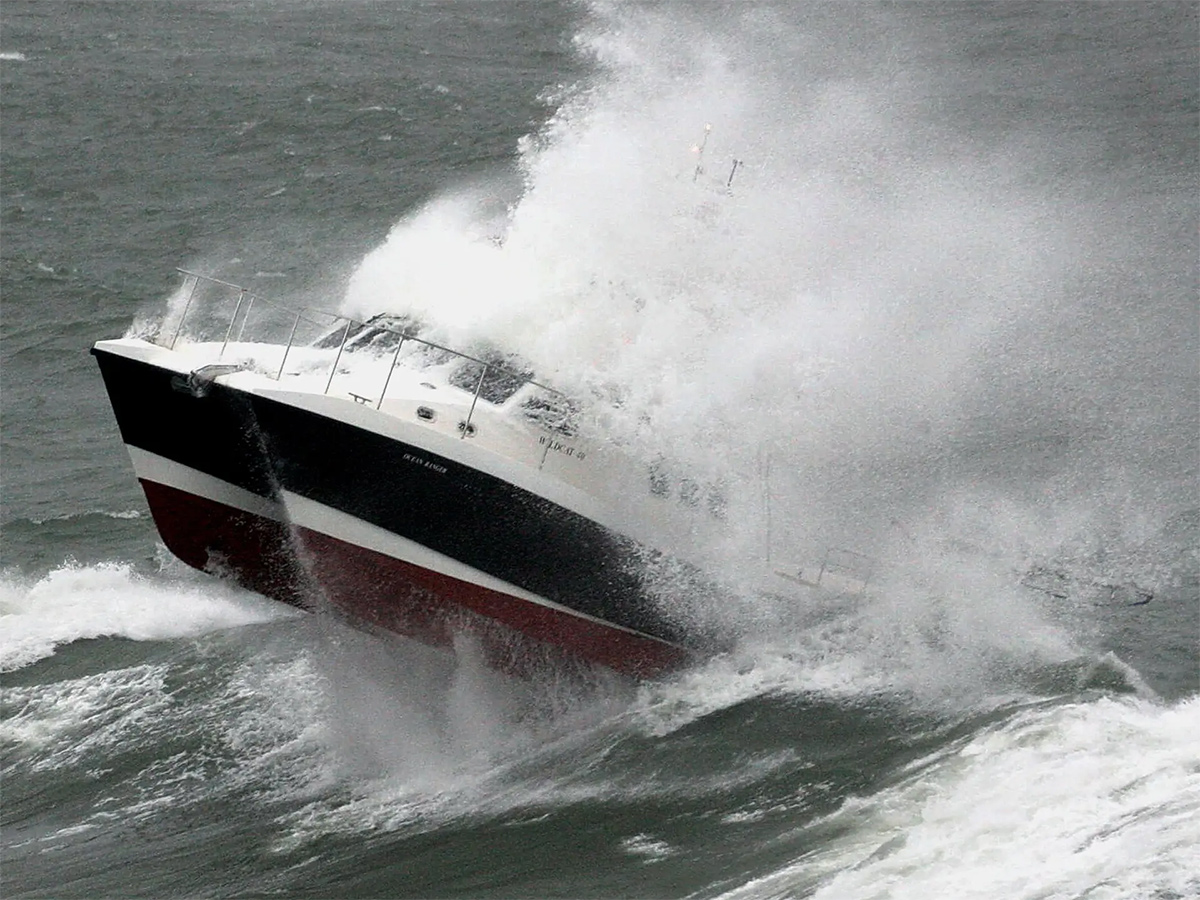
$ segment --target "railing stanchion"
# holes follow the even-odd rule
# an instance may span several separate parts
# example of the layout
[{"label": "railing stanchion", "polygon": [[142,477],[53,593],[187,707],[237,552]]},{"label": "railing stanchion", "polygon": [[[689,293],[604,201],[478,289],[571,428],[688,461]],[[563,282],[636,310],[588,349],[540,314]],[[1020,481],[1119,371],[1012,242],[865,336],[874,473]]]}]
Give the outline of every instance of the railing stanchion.
[{"label": "railing stanchion", "polygon": [[229,324],[218,358],[222,358],[236,322],[239,310],[247,293],[247,289],[241,288],[237,303]]},{"label": "railing stanchion", "polygon": [[401,349],[406,338],[403,334],[396,349],[377,404],[377,410],[380,409],[388,387],[390,383],[390,379],[396,366]]},{"label": "railing stanchion", "polygon": [[[337,352],[327,378],[323,394],[328,396],[349,340],[352,326],[358,324],[357,338],[363,328],[373,329],[367,337],[374,337],[376,331],[395,335],[398,340],[375,407],[380,411],[405,344],[410,340],[430,349],[444,352],[481,367],[466,419],[461,423],[463,439],[474,432],[473,418],[491,367],[512,375],[518,374],[501,363],[493,364],[443,345],[382,324],[358,322],[353,318],[315,310],[307,310],[333,319],[330,330],[335,331],[338,320],[345,321]],[[272,308],[291,309],[277,305],[272,300],[252,294],[248,288],[185,269],[177,268],[184,280],[180,291],[186,294],[183,306],[168,343],[159,344],[173,350],[181,336],[201,281],[239,292],[217,359],[222,359],[231,341],[240,343],[244,340],[248,322],[258,300]],[[306,308],[297,309],[274,379],[281,381]],[[554,394],[562,392],[522,376],[521,381]],[[328,334],[320,340],[320,349],[328,349]],[[166,322],[155,338],[156,343],[169,326]],[[202,327],[205,344],[209,344],[207,330]],[[229,294],[221,294],[219,298],[226,303]],[[320,325],[317,321],[308,318],[309,323]],[[368,402],[366,398],[355,398],[362,402]]]},{"label": "railing stanchion", "polygon": [[475,390],[471,406],[467,417],[463,425],[461,439],[465,439],[471,428],[471,419],[482,389],[483,384],[489,367],[485,364],[482,369],[480,377]]},{"label": "railing stanchion", "polygon": [[192,284],[191,288],[188,292],[186,301],[174,334],[168,349],[173,349],[181,331],[188,312],[196,289],[201,276],[192,274],[193,275],[185,275],[185,283],[187,277],[192,277]]},{"label": "railing stanchion", "polygon": [[342,339],[329,376],[325,389],[324,394],[327,395],[337,370],[337,366],[340,360],[348,335],[353,320],[347,319]]},{"label": "railing stanchion", "polygon": [[279,381],[282,376],[286,362],[288,356],[302,315],[302,310],[296,313],[296,317],[290,333],[288,342],[283,355],[278,373],[275,380]]},{"label": "railing stanchion", "polygon": [[241,343],[245,328],[252,310],[255,299],[255,295],[251,294],[247,306],[245,314],[243,316],[238,332],[237,342]]}]

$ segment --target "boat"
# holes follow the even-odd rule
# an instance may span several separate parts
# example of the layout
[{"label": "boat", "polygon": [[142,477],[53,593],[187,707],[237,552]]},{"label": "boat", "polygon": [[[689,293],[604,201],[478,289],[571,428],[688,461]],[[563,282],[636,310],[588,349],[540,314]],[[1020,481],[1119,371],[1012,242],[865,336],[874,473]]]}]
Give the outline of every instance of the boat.
[{"label": "boat", "polygon": [[734,641],[702,611],[719,607],[729,591],[686,554],[698,520],[718,525],[725,509],[720,486],[672,476],[660,462],[646,466],[609,442],[591,440],[578,429],[578,403],[535,377],[523,361],[492,348],[466,353],[433,341],[409,317],[382,315],[362,320],[307,308],[293,309],[206,274],[179,269],[183,281],[165,321],[139,335],[97,342],[93,347],[124,443],[162,541],[172,554],[192,567],[232,579],[249,589],[300,608],[330,610],[358,625],[452,648],[459,635],[471,635],[496,667],[520,672],[545,661],[596,664],[633,677],[654,677],[728,649]]}]

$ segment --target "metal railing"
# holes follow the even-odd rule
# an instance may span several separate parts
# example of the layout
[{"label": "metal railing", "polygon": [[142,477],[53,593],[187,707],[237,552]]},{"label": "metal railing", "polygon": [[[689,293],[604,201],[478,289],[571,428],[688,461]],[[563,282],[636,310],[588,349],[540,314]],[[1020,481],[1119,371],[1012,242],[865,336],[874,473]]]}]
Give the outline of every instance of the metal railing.
[{"label": "metal railing", "polygon": [[[523,373],[497,362],[483,359],[423,338],[414,333],[371,321],[365,321],[308,307],[297,308],[275,302],[253,293],[246,287],[182,268],[176,269],[184,278],[181,290],[184,305],[172,330],[165,321],[163,330],[172,331],[169,342],[161,342],[162,329],[154,340],[172,350],[185,334],[184,327],[198,307],[196,295],[210,288],[218,289],[217,303],[227,303],[237,294],[226,325],[222,317],[217,321],[224,325],[224,334],[217,360],[222,359],[230,343],[242,343],[252,313],[256,308],[291,317],[287,339],[279,366],[273,377],[277,381],[282,378],[302,322],[322,329],[315,340],[328,340],[340,328],[341,334],[323,393],[329,394],[348,343],[369,328],[372,336],[387,334],[398,338],[375,408],[381,408],[404,346],[411,343],[481,366],[466,419],[458,425],[463,439],[475,432],[472,419],[489,373],[518,380],[518,389],[526,384],[559,396],[564,396],[557,390],[534,380]],[[369,398],[351,394],[358,402],[370,402]],[[279,319],[279,324],[287,327],[288,319]],[[210,322],[207,328],[213,328],[218,323]],[[324,317],[323,323],[315,317]]]},{"label": "metal railing", "polygon": [[858,594],[864,593],[874,575],[876,561],[873,557],[860,552],[843,548],[828,547],[823,558],[815,582],[820,587],[826,574],[839,574],[843,577],[859,582]]}]

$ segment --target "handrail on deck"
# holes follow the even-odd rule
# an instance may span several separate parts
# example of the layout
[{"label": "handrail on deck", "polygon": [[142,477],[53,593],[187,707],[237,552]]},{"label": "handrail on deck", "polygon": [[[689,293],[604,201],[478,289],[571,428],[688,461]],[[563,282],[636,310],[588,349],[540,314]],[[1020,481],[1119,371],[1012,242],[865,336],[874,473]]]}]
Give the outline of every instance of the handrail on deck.
[{"label": "handrail on deck", "polygon": [[218,359],[223,357],[245,301],[245,309],[235,341],[241,342],[251,312],[256,301],[271,307],[296,313],[275,381],[281,379],[301,320],[320,326],[320,322],[308,317],[304,313],[314,314],[329,318],[331,328],[341,321],[346,323],[324,391],[328,395],[353,326],[369,326],[382,332],[395,335],[400,338],[375,408],[380,410],[403,344],[408,341],[414,341],[432,349],[439,350],[482,366],[466,420],[461,425],[461,436],[465,438],[474,432],[471,421],[488,372],[498,370],[520,379],[522,383],[562,396],[562,392],[529,378],[517,371],[500,363],[486,361],[455,349],[385,325],[375,325],[347,316],[307,307],[294,307],[269,300],[251,292],[249,288],[177,266],[176,271],[183,275],[185,287],[189,279],[194,279],[168,347],[173,350],[182,331],[200,281],[239,292],[238,298],[228,324]]},{"label": "handrail on deck", "polygon": [[[865,590],[873,577],[876,560],[870,555],[853,550],[836,547],[828,547],[822,560],[816,581],[819,586],[826,573],[837,570],[848,573],[861,582],[861,590]],[[866,568],[865,574],[845,559],[850,558]]]}]

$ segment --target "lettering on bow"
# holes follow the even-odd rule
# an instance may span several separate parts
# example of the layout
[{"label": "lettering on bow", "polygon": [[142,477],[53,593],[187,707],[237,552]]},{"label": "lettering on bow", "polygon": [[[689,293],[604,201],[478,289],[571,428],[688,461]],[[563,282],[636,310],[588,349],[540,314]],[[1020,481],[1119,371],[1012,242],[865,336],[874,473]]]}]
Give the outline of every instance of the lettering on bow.
[{"label": "lettering on bow", "polygon": [[408,453],[404,453],[403,456],[404,461],[429,469],[439,474],[444,474],[448,471],[447,467],[441,465],[427,460],[421,457]]},{"label": "lettering on bow", "polygon": [[579,450],[574,446],[565,444],[561,441],[554,438],[543,435],[539,437],[539,444],[547,449],[547,451],[551,451],[580,460],[586,459],[586,452]]}]

